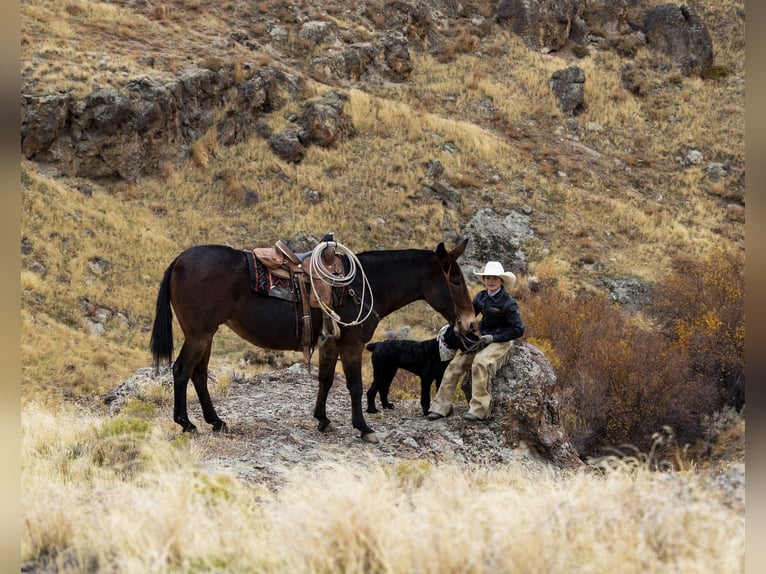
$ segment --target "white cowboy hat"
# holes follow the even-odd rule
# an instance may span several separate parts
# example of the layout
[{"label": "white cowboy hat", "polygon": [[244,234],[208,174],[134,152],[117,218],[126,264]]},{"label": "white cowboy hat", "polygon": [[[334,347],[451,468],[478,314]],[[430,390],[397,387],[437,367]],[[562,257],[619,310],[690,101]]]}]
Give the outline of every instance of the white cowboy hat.
[{"label": "white cowboy hat", "polygon": [[502,264],[497,261],[488,261],[485,266],[484,270],[480,272],[474,272],[475,275],[482,276],[496,276],[501,278],[506,289],[512,289],[516,282],[516,277],[512,272],[504,270]]}]

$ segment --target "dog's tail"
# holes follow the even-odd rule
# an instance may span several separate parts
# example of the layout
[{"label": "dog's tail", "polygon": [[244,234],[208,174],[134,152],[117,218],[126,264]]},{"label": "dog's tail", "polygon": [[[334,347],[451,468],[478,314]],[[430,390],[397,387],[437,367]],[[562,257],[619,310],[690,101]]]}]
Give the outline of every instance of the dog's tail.
[{"label": "dog's tail", "polygon": [[379,343],[377,342],[371,342],[366,345],[366,348],[367,350],[372,352],[377,347]]}]

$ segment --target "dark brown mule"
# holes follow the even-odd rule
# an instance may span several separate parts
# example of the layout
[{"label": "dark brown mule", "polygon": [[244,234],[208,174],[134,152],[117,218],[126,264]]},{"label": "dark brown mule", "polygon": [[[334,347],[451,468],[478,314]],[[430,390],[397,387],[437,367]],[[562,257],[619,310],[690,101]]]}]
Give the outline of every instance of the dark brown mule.
[{"label": "dark brown mule", "polygon": [[[301,341],[298,317],[291,302],[259,294],[251,289],[246,255],[243,251],[221,245],[203,245],[189,248],[178,256],[166,269],[159,291],[150,346],[156,366],[173,358],[172,309],[184,334],[184,343],[173,365],[174,391],[174,419],[186,432],[197,429],[188,418],[186,396],[187,380],[192,379],[206,421],[216,431],[224,429],[226,424],[217,415],[207,388],[208,368],[213,337],[220,325],[225,324],[245,340],[259,347],[277,350],[299,350]],[[318,392],[313,414],[322,433],[333,427],[326,413],[326,400],[333,382],[337,359],[341,360],[352,402],[352,423],[366,441],[376,442],[374,431],[366,424],[362,410],[362,357],[365,343],[369,341],[382,318],[412,302],[423,299],[463,334],[475,329],[475,317],[470,297],[457,258],[464,252],[466,239],[448,252],[441,242],[434,251],[410,249],[362,252],[356,257],[370,285],[363,301],[359,301],[363,293],[362,274],[359,269],[349,287],[335,287],[333,308],[343,323],[352,323],[358,316],[360,304],[369,305],[369,291],[373,296],[373,312],[360,325],[342,326],[339,339],[328,339],[319,346]],[[312,346],[317,344],[322,325],[322,310],[312,308]]]}]

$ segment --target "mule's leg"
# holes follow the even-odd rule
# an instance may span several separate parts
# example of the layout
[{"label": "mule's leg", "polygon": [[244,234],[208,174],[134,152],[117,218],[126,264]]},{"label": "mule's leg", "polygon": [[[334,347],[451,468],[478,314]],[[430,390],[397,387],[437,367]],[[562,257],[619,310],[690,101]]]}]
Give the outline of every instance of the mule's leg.
[{"label": "mule's leg", "polygon": [[368,442],[377,442],[377,438],[373,429],[366,424],[362,409],[362,401],[363,387],[361,367],[363,344],[357,345],[347,345],[341,351],[341,359],[343,368],[347,383],[347,387],[351,396],[352,410],[352,426],[361,432],[361,438]]},{"label": "mule's leg", "polygon": [[326,414],[326,403],[328,395],[333,383],[338,355],[337,347],[334,341],[328,340],[324,345],[320,347],[319,355],[318,376],[318,388],[317,397],[314,410],[314,417],[319,421],[318,426],[319,431],[326,432],[333,430],[334,426]]},{"label": "mule's leg", "polygon": [[191,432],[196,431],[197,427],[189,420],[187,408],[186,392],[189,378],[194,367],[199,359],[200,355],[191,349],[195,346],[188,341],[185,341],[177,358],[173,365],[174,393],[174,413],[173,418],[175,422],[181,426],[184,432]]},{"label": "mule's leg", "polygon": [[205,421],[212,426],[213,431],[217,431],[226,430],[226,423],[218,417],[212,402],[209,392],[207,383],[208,377],[208,367],[212,345],[212,338],[211,338],[203,355],[195,367],[191,377],[202,409]]}]

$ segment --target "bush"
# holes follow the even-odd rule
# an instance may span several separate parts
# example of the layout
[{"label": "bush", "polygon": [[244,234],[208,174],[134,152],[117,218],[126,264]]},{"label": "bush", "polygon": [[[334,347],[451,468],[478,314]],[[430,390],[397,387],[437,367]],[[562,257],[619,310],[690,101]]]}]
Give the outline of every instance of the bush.
[{"label": "bush", "polygon": [[694,374],[717,389],[717,409],[730,406],[740,410],[745,402],[744,346],[745,336],[744,307],[744,256],[741,252],[719,250],[703,261],[694,260],[686,257],[677,257],[673,263],[673,273],[657,287],[651,311],[661,324],[665,335],[685,357]]},{"label": "bush", "polygon": [[681,441],[693,441],[701,437],[701,415],[713,411],[714,390],[709,384],[696,378],[686,364],[684,355],[662,338],[640,326],[602,294],[574,297],[558,292],[543,292],[527,299],[523,308],[528,337],[548,342],[554,355],[551,359],[556,373],[562,420],[573,444],[581,455],[598,455],[603,448],[627,443],[640,448],[650,448],[653,434],[666,426],[672,427]]}]

